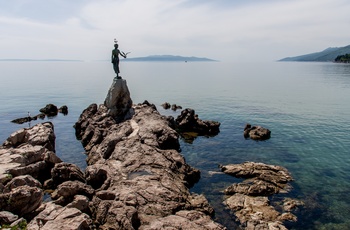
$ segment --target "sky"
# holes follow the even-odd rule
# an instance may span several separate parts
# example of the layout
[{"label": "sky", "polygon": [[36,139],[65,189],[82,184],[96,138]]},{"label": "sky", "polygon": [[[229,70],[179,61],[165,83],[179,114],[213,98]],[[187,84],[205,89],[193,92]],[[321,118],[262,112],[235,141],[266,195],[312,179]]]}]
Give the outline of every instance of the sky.
[{"label": "sky", "polygon": [[0,59],[18,58],[29,59],[50,59],[109,60],[115,37],[118,41],[120,50],[131,53],[127,57],[139,57],[165,54],[187,56],[205,57],[221,61],[275,61],[285,57],[294,56],[321,51],[329,47],[339,47],[350,45],[350,0],[146,0],[0,0]]}]

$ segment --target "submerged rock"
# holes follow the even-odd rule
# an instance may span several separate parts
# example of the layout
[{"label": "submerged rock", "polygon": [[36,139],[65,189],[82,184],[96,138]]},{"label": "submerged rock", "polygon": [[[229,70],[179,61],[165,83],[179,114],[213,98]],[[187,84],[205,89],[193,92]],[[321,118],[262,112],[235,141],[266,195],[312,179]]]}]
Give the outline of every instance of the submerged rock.
[{"label": "submerged rock", "polygon": [[290,200],[286,200],[285,205],[285,213],[281,213],[274,208],[270,203],[269,196],[278,193],[285,193],[291,189],[290,185],[287,183],[293,180],[289,172],[284,168],[280,166],[268,165],[262,163],[248,162],[240,164],[235,164],[220,166],[221,170],[225,173],[240,178],[247,178],[243,182],[234,184],[225,189],[224,193],[228,196],[224,203],[226,205],[232,210],[239,221],[245,229],[288,229],[283,225],[283,221],[297,221],[296,216],[289,212],[301,203],[293,202]]}]

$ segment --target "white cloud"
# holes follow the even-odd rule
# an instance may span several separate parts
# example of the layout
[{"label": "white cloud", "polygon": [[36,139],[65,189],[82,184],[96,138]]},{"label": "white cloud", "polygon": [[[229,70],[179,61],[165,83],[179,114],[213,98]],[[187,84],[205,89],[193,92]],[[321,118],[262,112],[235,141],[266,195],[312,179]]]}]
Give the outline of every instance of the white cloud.
[{"label": "white cloud", "polygon": [[[331,0],[257,1],[240,1],[234,2],[225,0],[215,1],[173,0],[150,0],[146,1],[136,0],[102,0],[98,1],[88,1],[83,5],[81,1],[67,15],[59,14],[59,20],[41,17],[26,17],[10,12],[0,18],[0,45],[1,51],[0,58],[56,58],[79,59],[108,59],[115,36],[119,41],[121,49],[132,52],[132,56],[141,56],[155,54],[172,54],[202,56],[223,60],[275,60],[284,57],[319,51],[330,46],[342,46],[348,44],[349,32],[348,27],[350,20],[350,4],[345,0]],[[61,0],[59,7],[66,8],[69,1]],[[16,13],[20,11],[16,5]]]}]

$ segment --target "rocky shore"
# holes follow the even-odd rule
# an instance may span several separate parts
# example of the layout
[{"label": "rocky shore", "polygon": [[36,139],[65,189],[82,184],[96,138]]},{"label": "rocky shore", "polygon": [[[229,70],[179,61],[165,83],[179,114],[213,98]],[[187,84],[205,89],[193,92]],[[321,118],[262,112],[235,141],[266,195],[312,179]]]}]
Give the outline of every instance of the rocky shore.
[{"label": "rocky shore", "polygon": [[[177,229],[212,229],[219,230],[227,228],[214,221],[214,210],[203,195],[191,193],[189,189],[200,179],[200,171],[188,165],[180,153],[179,136],[187,132],[194,132],[198,135],[216,135],[219,131],[220,122],[200,120],[193,109],[184,109],[178,118],[161,116],[155,106],[146,101],[137,105],[133,104],[125,80],[115,78],[103,105],[92,104],[83,111],[75,125],[76,136],[81,142],[86,152],[88,166],[84,172],[76,165],[63,162],[55,153],[55,138],[54,127],[51,122],[45,122],[26,129],[22,129],[10,135],[0,148],[0,225],[22,229]],[[271,209],[258,207],[248,212],[251,197],[267,196],[286,190],[291,177],[288,172],[275,166],[269,166],[269,170],[263,171],[267,166],[252,163],[242,170],[242,166],[232,165],[221,166],[222,171],[231,175],[251,178],[246,182],[231,186],[225,190],[225,194],[230,197],[224,201],[242,224],[242,228],[253,229],[273,229],[277,226],[283,229],[282,221],[289,220],[284,214],[276,214],[276,219],[262,219],[257,222],[255,217]],[[252,172],[257,179],[252,182],[252,176],[242,171]],[[269,203],[267,199],[257,198],[260,203]],[[272,177],[277,173],[285,177]]]}]

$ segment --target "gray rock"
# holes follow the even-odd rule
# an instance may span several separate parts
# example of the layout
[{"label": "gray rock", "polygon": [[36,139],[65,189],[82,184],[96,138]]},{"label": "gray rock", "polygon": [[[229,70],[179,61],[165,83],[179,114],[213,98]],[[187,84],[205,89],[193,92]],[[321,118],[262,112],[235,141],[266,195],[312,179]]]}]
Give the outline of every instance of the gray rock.
[{"label": "gray rock", "polygon": [[246,124],[245,128],[244,129],[244,136],[245,138],[249,138],[255,140],[261,141],[269,139],[271,136],[271,132],[270,130],[260,126],[251,126],[250,124]]},{"label": "gray rock", "polygon": [[1,210],[5,210],[11,212],[20,216],[22,216],[31,212],[40,206],[44,194],[42,190],[36,187],[30,187],[26,185],[18,187],[17,187],[11,190],[10,192],[6,193],[0,194],[0,208]]},{"label": "gray rock", "polygon": [[86,214],[75,208],[63,207],[59,205],[52,203],[47,203],[44,210],[37,215],[33,220],[31,220],[27,227],[27,230],[40,230],[65,229],[69,230],[78,229],[85,230],[92,229],[92,221],[90,217]]},{"label": "gray rock", "polygon": [[57,188],[51,195],[52,199],[55,200],[56,203],[61,205],[65,205],[71,202],[73,199],[75,195],[83,195],[91,199],[95,192],[94,189],[90,186],[83,183],[79,181],[65,181],[57,187]]},{"label": "gray rock", "polygon": [[80,169],[80,168],[73,164],[69,163],[61,162],[63,163],[59,163],[55,164],[54,168],[51,169],[51,177],[53,181],[53,182],[56,186],[66,181],[74,181],[76,180],[85,183],[85,179],[84,174]]},{"label": "gray rock", "polygon": [[[97,226],[102,229],[152,229],[152,226],[185,226],[191,227],[208,226],[207,229],[224,229],[224,227],[212,220],[213,210],[203,196],[191,195],[189,189],[200,177],[199,171],[187,165],[184,158],[178,151],[179,145],[177,132],[169,126],[169,122],[167,118],[160,115],[155,106],[147,102],[133,106],[134,114],[131,119],[118,122],[105,115],[107,110],[104,105],[91,105],[83,112],[75,126],[77,131],[77,136],[81,137],[82,143],[88,156],[88,166],[85,171],[86,181],[97,190],[90,203],[93,218]],[[167,225],[167,221],[173,220],[171,224]],[[188,212],[188,219],[184,216]],[[184,212],[177,212],[184,209]]]},{"label": "gray rock", "polygon": [[179,131],[180,133],[187,132],[194,132],[199,134],[200,135],[216,135],[220,132],[219,127],[220,127],[220,123],[215,121],[208,121],[199,119],[197,114],[194,113],[196,112],[192,109],[187,108],[187,109],[182,110],[180,115],[176,118],[175,123],[176,121],[176,127]]},{"label": "gray rock", "polygon": [[112,84],[105,99],[104,104],[108,109],[108,114],[117,119],[117,121],[121,121],[125,119],[126,118],[130,118],[130,110],[132,105],[132,101],[130,97],[130,93],[126,83],[126,80],[120,79],[114,79]]},{"label": "gray rock", "polygon": [[30,128],[26,128],[22,129],[10,135],[10,137],[5,141],[6,142],[2,145],[7,148],[13,147],[14,148],[20,145],[25,143],[34,146],[38,145],[44,147],[50,151],[56,152],[55,151],[55,136],[53,126],[54,125],[50,122],[46,122],[44,123],[38,124]]},{"label": "gray rock", "polygon": [[[285,213],[280,213],[270,204],[269,197],[270,196],[277,193],[285,193],[291,189],[291,187],[288,182],[292,181],[292,177],[286,169],[280,166],[268,165],[262,163],[248,162],[240,164],[235,164],[220,166],[221,170],[225,173],[236,177],[247,178],[243,182],[234,184],[225,189],[224,193],[228,196],[223,203],[228,206],[234,213],[244,229],[288,229],[284,226],[283,221],[296,221],[296,216],[289,212]],[[289,200],[285,204],[285,209],[287,212],[288,207],[293,206],[293,202],[288,202]]]},{"label": "gray rock", "polygon": [[18,215],[16,215],[10,212],[6,211],[0,211],[0,225],[6,224],[7,225],[12,223],[16,221],[17,219],[18,221]]},{"label": "gray rock", "polygon": [[41,188],[42,186],[40,182],[32,177],[33,176],[27,175],[22,175],[24,176],[19,176],[14,178],[8,183],[6,184],[4,192],[9,192],[13,189],[18,187],[26,185],[30,187],[36,187]]},{"label": "gray rock", "polygon": [[75,195],[73,201],[66,206],[68,208],[75,208],[81,211],[81,212],[88,213],[89,211],[89,200],[86,196],[80,195]]},{"label": "gray rock", "polygon": [[152,220],[149,224],[140,227],[139,230],[163,229],[179,229],[190,230],[194,229],[209,230],[225,230],[226,228],[219,224],[215,222],[208,216],[201,212],[195,211],[181,210],[183,211],[176,212],[175,214]]}]

